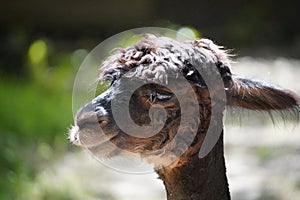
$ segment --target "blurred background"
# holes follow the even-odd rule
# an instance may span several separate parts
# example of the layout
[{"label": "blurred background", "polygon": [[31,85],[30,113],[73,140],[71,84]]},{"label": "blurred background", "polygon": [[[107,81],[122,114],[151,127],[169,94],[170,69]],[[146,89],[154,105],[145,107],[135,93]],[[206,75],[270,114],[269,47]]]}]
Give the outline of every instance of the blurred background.
[{"label": "blurred background", "polygon": [[[118,173],[101,165],[80,148],[69,145],[66,134],[73,120],[72,111],[72,90],[74,78],[81,63],[90,50],[110,36],[129,29],[147,26],[163,27],[178,30],[189,30],[199,37],[207,37],[232,50],[237,56],[232,70],[237,74],[253,78],[259,78],[279,84],[300,94],[299,76],[300,72],[300,38],[299,13],[300,1],[294,0],[281,1],[261,0],[248,1],[244,0],[216,1],[142,0],[108,1],[92,0],[86,1],[72,0],[60,1],[56,0],[48,1],[29,0],[25,1],[12,0],[1,2],[0,11],[0,150],[0,199],[59,199],[63,200],[68,199],[165,199],[162,183],[152,174],[138,176]],[[233,199],[276,199],[300,199],[300,132],[299,125],[278,125],[262,117],[247,116],[241,120],[230,117],[226,120],[226,155],[229,179]]]}]

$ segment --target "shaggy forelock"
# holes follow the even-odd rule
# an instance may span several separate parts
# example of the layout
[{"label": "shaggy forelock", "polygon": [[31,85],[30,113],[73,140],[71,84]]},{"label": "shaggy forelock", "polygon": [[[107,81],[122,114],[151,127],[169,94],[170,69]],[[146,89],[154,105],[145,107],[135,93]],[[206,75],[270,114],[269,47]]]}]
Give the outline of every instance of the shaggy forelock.
[{"label": "shaggy forelock", "polygon": [[206,63],[214,63],[218,68],[223,78],[226,77],[231,77],[230,69],[229,68],[230,62],[225,51],[221,50],[221,48],[208,39],[203,39],[183,42],[179,42],[173,39],[165,37],[156,37],[152,35],[147,35],[147,36],[134,45],[124,49],[120,49],[105,60],[101,68],[102,73],[99,80],[110,80],[112,81],[118,79],[123,76],[145,80],[168,84],[169,77],[177,77],[182,74],[187,79],[199,83],[201,77],[195,67],[195,60],[197,61],[197,65],[202,65]]}]

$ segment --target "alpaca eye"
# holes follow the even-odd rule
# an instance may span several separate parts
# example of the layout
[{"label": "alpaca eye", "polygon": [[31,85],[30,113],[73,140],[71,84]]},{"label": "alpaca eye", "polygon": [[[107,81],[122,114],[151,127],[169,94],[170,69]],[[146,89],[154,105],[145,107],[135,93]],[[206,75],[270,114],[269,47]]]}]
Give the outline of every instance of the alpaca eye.
[{"label": "alpaca eye", "polygon": [[155,92],[151,92],[148,96],[147,94],[149,100],[154,103],[162,103],[167,101],[171,99],[172,98],[172,94],[171,94],[164,92],[159,92],[153,91]]},{"label": "alpaca eye", "polygon": [[157,99],[162,101],[166,101],[170,99],[171,99],[172,95],[163,94],[157,93],[156,94],[157,96],[156,97]]}]

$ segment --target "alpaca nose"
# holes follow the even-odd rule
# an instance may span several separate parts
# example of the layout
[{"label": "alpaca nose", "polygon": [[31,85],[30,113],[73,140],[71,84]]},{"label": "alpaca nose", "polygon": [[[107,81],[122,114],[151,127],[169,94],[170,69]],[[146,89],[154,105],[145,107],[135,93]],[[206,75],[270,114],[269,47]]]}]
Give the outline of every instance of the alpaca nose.
[{"label": "alpaca nose", "polygon": [[109,118],[105,109],[101,106],[96,104],[92,101],[85,105],[80,109],[78,111],[76,115],[76,123],[79,127],[80,129],[87,128],[99,127],[104,128],[106,127],[109,121]]}]

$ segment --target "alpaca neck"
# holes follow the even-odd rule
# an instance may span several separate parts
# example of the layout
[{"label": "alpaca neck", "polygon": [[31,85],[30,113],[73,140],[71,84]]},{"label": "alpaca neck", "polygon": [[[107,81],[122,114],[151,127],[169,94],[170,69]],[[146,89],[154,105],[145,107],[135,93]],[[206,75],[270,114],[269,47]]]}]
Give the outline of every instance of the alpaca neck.
[{"label": "alpaca neck", "polygon": [[166,189],[167,195],[167,199],[170,200],[226,200],[230,199],[228,184],[226,174],[226,170],[224,157],[223,142],[223,133],[219,138],[217,143],[209,154],[205,157],[200,159],[197,154],[191,157],[182,159],[188,159],[181,165],[176,167],[170,168],[166,167],[158,169],[157,172],[159,176],[163,181]]}]

